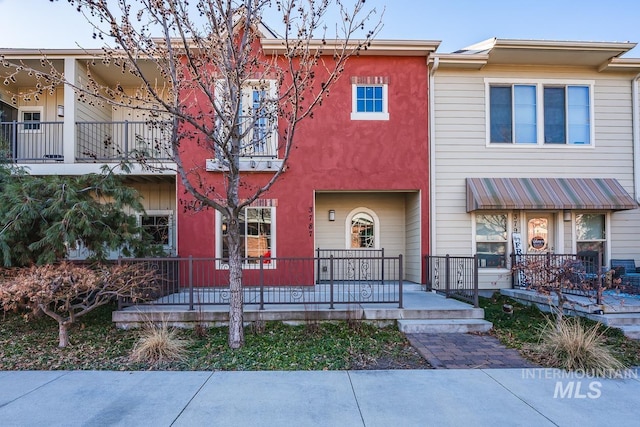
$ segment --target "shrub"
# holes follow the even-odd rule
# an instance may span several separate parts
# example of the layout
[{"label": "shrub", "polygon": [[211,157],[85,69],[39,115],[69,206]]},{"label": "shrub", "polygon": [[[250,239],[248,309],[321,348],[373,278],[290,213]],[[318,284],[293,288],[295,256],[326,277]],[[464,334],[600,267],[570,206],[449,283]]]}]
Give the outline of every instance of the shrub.
[{"label": "shrub", "polygon": [[610,376],[625,368],[623,364],[615,358],[609,349],[604,343],[606,338],[600,328],[600,324],[596,323],[588,328],[583,325],[579,318],[568,318],[564,317],[559,323],[548,321],[541,335],[541,340],[537,348],[540,355],[546,358],[550,366],[571,371],[579,370],[602,376]]},{"label": "shrub", "polygon": [[181,361],[185,359],[186,355],[186,351],[187,341],[179,338],[179,332],[174,328],[169,327],[165,320],[159,325],[152,322],[148,321],[142,329],[138,340],[132,349],[131,358],[132,361],[153,364],[171,361]]}]

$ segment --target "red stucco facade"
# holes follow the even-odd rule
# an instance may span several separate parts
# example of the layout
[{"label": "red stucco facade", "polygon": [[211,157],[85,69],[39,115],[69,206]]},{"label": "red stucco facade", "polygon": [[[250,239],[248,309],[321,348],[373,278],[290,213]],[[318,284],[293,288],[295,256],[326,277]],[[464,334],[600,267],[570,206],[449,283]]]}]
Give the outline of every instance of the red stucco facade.
[{"label": "red stucco facade", "polygon": [[[314,199],[316,191],[385,192],[394,191],[419,192],[421,218],[420,235],[421,255],[428,253],[429,193],[428,149],[429,145],[428,118],[428,71],[426,53],[411,55],[369,55],[350,58],[343,74],[331,89],[329,97],[316,109],[313,117],[301,123],[298,127],[293,149],[286,171],[281,178],[263,198],[277,201],[276,226],[277,257],[313,257],[315,245],[315,225]],[[183,184],[178,176],[177,181],[178,210],[177,215],[178,256],[217,257],[215,211],[211,209],[195,213],[185,209],[180,201],[186,197]],[[388,104],[389,120],[352,120],[352,78],[381,77],[388,81]],[[205,151],[183,143],[186,161],[204,168],[207,155]],[[206,172],[207,185],[221,186],[223,178],[221,172]],[[268,177],[268,172],[254,172],[247,177],[248,182],[263,181]]]}]

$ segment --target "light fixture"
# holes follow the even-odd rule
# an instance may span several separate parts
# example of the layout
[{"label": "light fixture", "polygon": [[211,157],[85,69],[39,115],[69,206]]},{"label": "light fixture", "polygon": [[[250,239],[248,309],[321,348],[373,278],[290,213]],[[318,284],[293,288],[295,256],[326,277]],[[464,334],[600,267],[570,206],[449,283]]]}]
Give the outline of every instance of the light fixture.
[{"label": "light fixture", "polygon": [[60,117],[64,117],[64,105],[57,105],[57,116]]},{"label": "light fixture", "polygon": [[332,209],[328,211],[328,217],[329,221],[335,221],[335,210]]},{"label": "light fixture", "polygon": [[567,222],[571,221],[572,217],[571,212],[570,210],[564,210],[563,213],[563,219],[566,223]]}]

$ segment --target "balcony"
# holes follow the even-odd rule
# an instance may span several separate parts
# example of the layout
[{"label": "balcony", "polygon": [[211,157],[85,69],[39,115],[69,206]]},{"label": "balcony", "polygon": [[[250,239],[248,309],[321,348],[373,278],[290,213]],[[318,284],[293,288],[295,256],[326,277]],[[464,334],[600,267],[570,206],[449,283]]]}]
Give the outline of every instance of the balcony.
[{"label": "balcony", "polygon": [[[238,130],[238,134],[243,136],[240,146],[240,169],[247,171],[275,171],[280,167],[282,160],[278,159],[278,144],[277,121],[266,118],[256,118],[252,116],[241,116]],[[206,171],[223,171],[228,170],[228,161],[222,154],[214,159],[206,159]]]},{"label": "balcony", "polygon": [[72,163],[115,163],[128,159],[133,161],[142,159],[146,161],[161,162],[170,161],[169,149],[171,145],[172,126],[170,122],[136,122],[132,121],[114,122],[75,122],[74,135],[65,135],[63,131],[64,122],[0,122],[0,151],[5,152],[13,162],[21,164],[62,163],[67,157],[65,140],[72,138],[73,148]]}]

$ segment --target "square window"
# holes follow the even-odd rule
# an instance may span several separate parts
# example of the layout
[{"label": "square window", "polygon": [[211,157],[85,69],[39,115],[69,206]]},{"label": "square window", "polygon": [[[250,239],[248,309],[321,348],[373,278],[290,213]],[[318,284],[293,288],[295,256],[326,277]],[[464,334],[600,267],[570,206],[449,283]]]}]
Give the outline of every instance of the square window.
[{"label": "square window", "polygon": [[388,84],[352,84],[352,105],[351,120],[389,120],[388,105]]},{"label": "square window", "polygon": [[[262,255],[265,264],[271,264],[270,258],[275,255],[274,229],[275,207],[247,207],[239,217],[239,221],[241,245],[241,255],[244,259],[244,265],[258,264]],[[222,215],[218,212],[217,217],[219,226],[218,231],[217,245],[221,260],[220,264],[227,265],[229,256],[229,250],[227,242],[228,224],[223,220]]]}]

